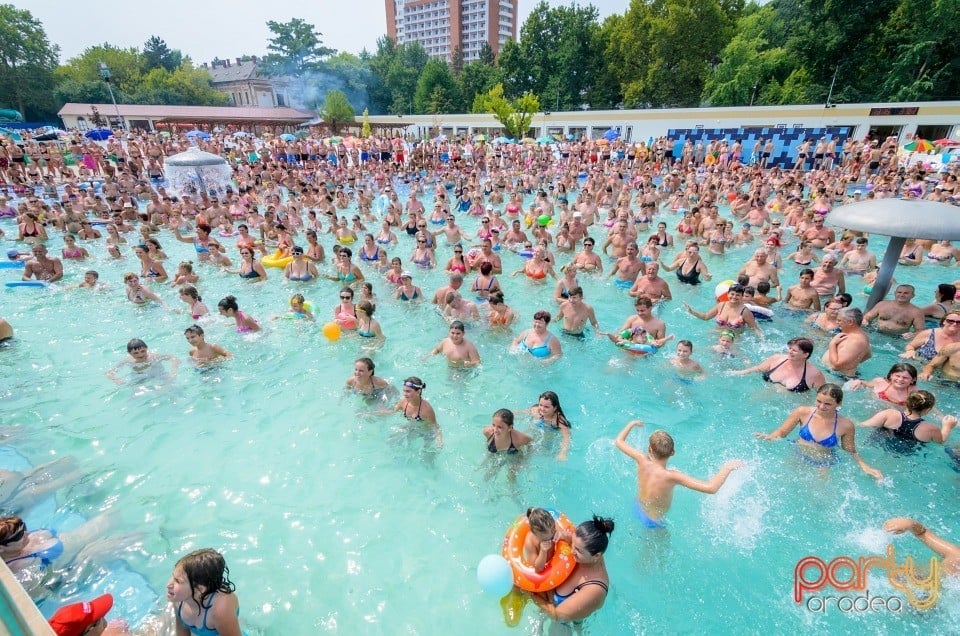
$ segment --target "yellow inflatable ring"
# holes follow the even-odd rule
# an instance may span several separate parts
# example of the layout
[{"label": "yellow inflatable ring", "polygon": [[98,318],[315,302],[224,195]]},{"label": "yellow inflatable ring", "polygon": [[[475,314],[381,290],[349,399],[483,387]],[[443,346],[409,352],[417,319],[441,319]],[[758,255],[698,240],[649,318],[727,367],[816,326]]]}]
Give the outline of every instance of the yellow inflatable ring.
[{"label": "yellow inflatable ring", "polygon": [[[538,572],[522,561],[523,542],[530,531],[529,522],[525,514],[521,514],[509,527],[504,538],[502,554],[513,570],[514,584],[525,591],[534,592],[543,592],[555,589],[569,577],[576,565],[571,544],[566,541],[558,541],[553,555],[543,571]],[[564,514],[551,511],[560,529],[572,535],[576,527]]]},{"label": "yellow inflatable ring", "polygon": [[272,255],[264,256],[261,260],[261,264],[265,267],[280,268],[284,268],[293,261],[293,256],[283,257],[281,256],[282,252],[278,250]]}]

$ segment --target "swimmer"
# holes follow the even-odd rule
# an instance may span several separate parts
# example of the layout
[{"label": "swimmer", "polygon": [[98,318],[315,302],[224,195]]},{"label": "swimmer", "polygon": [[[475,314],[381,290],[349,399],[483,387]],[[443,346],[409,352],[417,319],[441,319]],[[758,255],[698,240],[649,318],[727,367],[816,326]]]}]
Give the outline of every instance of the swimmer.
[{"label": "swimmer", "polygon": [[729,372],[733,375],[746,375],[752,373],[761,373],[764,381],[779,385],[794,393],[799,393],[817,389],[826,383],[826,379],[818,368],[809,361],[815,345],[811,340],[801,337],[797,337],[787,341],[787,354],[775,354],[767,358],[762,362],[750,368]]},{"label": "swimmer", "polygon": [[450,365],[456,367],[473,367],[481,365],[481,360],[475,345],[464,337],[465,331],[465,326],[463,322],[456,320],[450,324],[448,337],[442,339],[428,355],[431,356],[441,353],[446,357]]},{"label": "swimmer", "polygon": [[131,636],[127,622],[122,619],[107,621],[105,617],[113,606],[114,601],[112,595],[104,594],[92,600],[69,604],[59,608],[48,620],[49,625],[57,636]]},{"label": "swimmer", "polygon": [[192,318],[196,320],[204,316],[209,314],[209,310],[203,302],[198,290],[192,285],[184,285],[179,292],[180,299],[189,306],[189,310]]},{"label": "swimmer", "polygon": [[533,315],[533,328],[522,331],[510,344],[511,351],[525,351],[537,358],[543,359],[547,363],[556,361],[563,355],[562,348],[558,339],[552,336],[546,328],[552,318],[548,311],[540,310]]},{"label": "swimmer", "polygon": [[537,572],[543,572],[554,553],[557,541],[562,539],[568,542],[572,541],[572,537],[569,533],[565,535],[559,534],[556,521],[551,513],[544,508],[527,508],[526,515],[530,529],[524,540],[521,555],[522,562],[531,567]]},{"label": "swimmer", "polygon": [[231,353],[217,344],[206,343],[203,329],[198,325],[193,325],[186,329],[184,333],[187,341],[192,347],[189,353],[190,357],[198,363],[202,363],[215,362],[222,358],[231,358]]},{"label": "swimmer", "polygon": [[14,513],[30,509],[44,499],[48,498],[61,488],[75,484],[84,476],[71,457],[62,457],[56,460],[35,466],[23,471],[13,471],[0,468],[0,506],[4,510]]},{"label": "swimmer", "polygon": [[99,289],[100,287],[98,283],[99,279],[99,273],[95,270],[87,270],[84,275],[84,280],[76,287],[79,289],[83,288],[88,289]]},{"label": "swimmer", "polygon": [[715,494],[734,470],[744,466],[744,462],[740,460],[728,460],[715,475],[706,481],[694,478],[676,470],[667,468],[668,460],[675,455],[674,440],[666,431],[660,430],[655,431],[650,435],[647,452],[642,452],[628,443],[627,439],[632,429],[645,426],[641,420],[634,420],[627,423],[617,436],[615,443],[618,449],[637,463],[637,493],[635,511],[643,526],[650,529],[665,528],[663,518],[671,507],[674,488],[679,485],[695,491],[707,494]]},{"label": "swimmer", "polygon": [[530,444],[534,440],[530,436],[514,429],[514,413],[508,409],[500,408],[493,414],[491,424],[483,429],[482,433],[487,442],[487,450],[492,454],[519,455],[524,447]]},{"label": "swimmer", "polygon": [[403,396],[397,403],[392,412],[401,412],[406,419],[418,422],[425,422],[434,432],[437,448],[443,447],[442,433],[433,408],[422,396],[423,391],[426,387],[426,383],[417,377],[411,376],[404,380],[402,392]]},{"label": "swimmer", "polygon": [[0,318],[0,343],[5,343],[13,339],[14,335],[14,331],[13,328],[8,321],[1,317]]},{"label": "swimmer", "polygon": [[870,387],[877,399],[899,406],[905,406],[907,397],[917,389],[916,384],[918,377],[918,369],[909,363],[896,363],[890,369],[885,377],[878,377],[868,381],[856,379],[851,381],[847,386],[850,390],[857,390],[863,387]]},{"label": "swimmer", "polygon": [[678,341],[676,349],[676,354],[670,361],[673,366],[683,375],[688,375],[705,376],[706,374],[704,370],[699,363],[692,359],[693,345],[691,341],[686,339]]},{"label": "swimmer", "polygon": [[734,348],[735,335],[729,331],[722,331],[718,337],[717,343],[710,348],[718,357],[725,358],[729,358],[738,357],[738,353]]},{"label": "swimmer", "polygon": [[892,431],[893,436],[899,439],[924,443],[929,442],[944,444],[950,434],[957,424],[957,417],[950,415],[944,416],[939,426],[922,418],[936,406],[936,399],[930,392],[922,390],[915,390],[907,397],[904,409],[886,409],[877,413],[867,420],[858,425],[866,427],[877,427]]},{"label": "swimmer", "polygon": [[376,307],[370,300],[361,300],[355,306],[357,320],[356,323],[356,329],[357,335],[363,338],[373,339],[374,344],[382,344],[385,340],[380,323],[373,317]]},{"label": "swimmer", "polygon": [[218,303],[219,314],[227,317],[231,317],[235,319],[236,329],[237,333],[248,333],[257,332],[261,330],[259,323],[252,317],[242,312],[239,308],[236,297],[232,295],[228,295]]},{"label": "swimmer", "polygon": [[[134,338],[127,343],[127,350],[129,357],[116,365],[107,372],[107,377],[120,386],[125,381],[116,374],[122,368],[129,366],[131,370],[131,375],[134,381],[144,380],[150,378],[160,378],[173,379],[176,375],[179,364],[179,360],[173,356],[150,352],[146,343],[142,339]],[[170,361],[171,373],[164,375],[163,360]]]},{"label": "swimmer", "polygon": [[306,305],[306,300],[302,294],[294,294],[289,300],[289,307],[287,315],[294,318],[311,321],[315,321],[315,318],[310,310]]},{"label": "swimmer", "polygon": [[914,519],[903,517],[889,518],[883,525],[883,531],[895,534],[902,534],[909,531],[924,544],[941,557],[943,570],[947,574],[953,576],[960,575],[960,547],[942,538]]},{"label": "swimmer", "polygon": [[555,319],[558,321],[563,320],[561,333],[576,337],[583,338],[585,334],[585,328],[588,321],[600,336],[600,328],[593,307],[583,301],[583,290],[580,286],[569,289],[568,298],[561,303]]},{"label": "swimmer", "polygon": [[155,293],[141,284],[138,276],[133,273],[129,272],[124,275],[125,290],[128,300],[137,305],[145,305],[149,301],[154,301],[159,303],[165,307],[164,301]]},{"label": "swimmer", "polygon": [[802,422],[797,443],[811,461],[819,465],[827,465],[834,449],[839,445],[850,454],[865,473],[878,480],[883,478],[882,472],[867,465],[857,451],[855,443],[855,427],[851,420],[838,414],[843,400],[843,391],[838,385],[828,383],[823,385],[817,392],[815,406],[801,406],[795,409],[778,428],[769,434],[755,433],[757,439],[772,440],[784,438]]},{"label": "swimmer", "polygon": [[645,354],[652,353],[674,338],[673,334],[666,337],[657,339],[652,337],[643,327],[638,326],[629,330],[625,330],[618,334],[612,333],[601,333],[598,335],[605,335],[615,344],[619,347],[640,353],[641,352]]},{"label": "swimmer", "polygon": [[379,398],[390,386],[388,381],[375,375],[375,364],[372,359],[365,357],[356,360],[354,366],[354,374],[345,382],[345,390],[367,398]]},{"label": "swimmer", "polygon": [[168,601],[176,605],[176,636],[188,636],[192,634],[199,636],[242,636],[239,621],[239,604],[234,585],[229,578],[229,570],[222,555],[211,549],[202,549],[187,554],[178,561],[166,586],[166,596]]},{"label": "swimmer", "polygon": [[548,617],[555,621],[573,621],[576,626],[597,611],[603,606],[609,589],[609,577],[603,556],[609,544],[609,535],[613,532],[615,525],[613,520],[594,515],[592,519],[582,523],[577,527],[571,542],[573,556],[576,564],[567,579],[556,588],[547,592],[531,594],[531,598]]},{"label": "swimmer", "polygon": [[192,261],[183,261],[178,265],[178,269],[170,286],[194,285],[201,279],[193,270],[193,265]]}]

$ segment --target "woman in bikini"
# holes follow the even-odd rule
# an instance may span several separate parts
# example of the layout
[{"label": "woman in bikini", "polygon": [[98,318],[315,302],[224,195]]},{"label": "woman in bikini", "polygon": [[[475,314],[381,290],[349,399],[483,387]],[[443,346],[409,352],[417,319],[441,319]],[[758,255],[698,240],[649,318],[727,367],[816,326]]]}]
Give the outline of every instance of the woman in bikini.
[{"label": "woman in bikini", "polygon": [[455,273],[466,274],[468,267],[463,254],[463,249],[462,245],[458,244],[454,246],[454,254],[448,261],[445,267],[445,271],[448,273]]},{"label": "woman in bikini", "polygon": [[77,260],[82,261],[89,257],[89,253],[85,248],[76,246],[76,237],[71,234],[65,234],[63,238],[65,245],[61,250],[62,258],[65,260]]},{"label": "woman in bikini", "polygon": [[878,480],[883,478],[881,472],[866,464],[857,451],[855,443],[855,427],[851,420],[838,414],[843,400],[843,391],[838,385],[828,383],[821,386],[816,395],[816,402],[814,406],[799,406],[790,414],[779,428],[769,434],[755,433],[756,437],[766,440],[773,440],[786,437],[795,428],[802,423],[797,442],[797,447],[803,457],[815,466],[825,467],[834,464],[834,449],[839,446],[851,454],[859,466],[864,472]]},{"label": "woman in bikini", "polygon": [[761,373],[764,381],[779,384],[791,392],[799,393],[817,389],[826,383],[825,378],[820,370],[809,361],[814,348],[813,342],[806,338],[797,337],[787,341],[787,354],[774,354],[759,364],[749,368],[731,372],[735,375],[746,375],[752,373]]},{"label": "woman in bikini", "polygon": [[607,596],[610,582],[603,556],[609,544],[609,535],[614,531],[614,520],[594,515],[592,519],[582,523],[577,527],[571,542],[573,556],[576,564],[568,577],[556,588],[547,592],[531,594],[531,598],[548,617],[557,622],[564,623],[571,620],[576,626],[602,607]]},{"label": "woman in bikini", "polygon": [[339,295],[340,303],[333,308],[334,321],[342,328],[348,330],[353,330],[357,328],[357,314],[356,307],[353,302],[354,296],[354,292],[352,288],[348,287],[343,287],[340,291]]},{"label": "woman in bikini", "polygon": [[134,252],[141,264],[141,278],[154,282],[162,283],[168,280],[168,275],[161,262],[151,258],[145,245],[138,245],[134,248]]},{"label": "woman in bikini", "polygon": [[890,369],[885,377],[878,377],[867,381],[855,379],[850,382],[847,388],[851,390],[857,390],[863,387],[870,387],[877,399],[899,406],[904,406],[909,395],[917,389],[916,384],[918,376],[918,369],[909,363],[896,363]]},{"label": "woman in bikini", "polygon": [[428,236],[424,231],[416,235],[416,245],[414,249],[410,261],[423,268],[429,269],[435,267],[436,263],[436,258],[433,247],[429,245]]},{"label": "woman in bikini", "polygon": [[236,297],[232,295],[228,295],[218,303],[218,308],[220,315],[234,319],[237,333],[248,333],[257,332],[261,330],[259,323],[252,317],[242,312],[239,308]]},{"label": "woman in bikini", "polygon": [[239,267],[238,274],[241,278],[256,282],[266,281],[267,277],[266,271],[262,264],[255,259],[252,248],[240,248],[241,261]]},{"label": "woman in bikini", "polygon": [[493,266],[491,262],[483,262],[478,273],[471,286],[471,290],[475,295],[477,301],[482,302],[486,301],[493,292],[501,291],[501,287],[496,276],[492,274]]},{"label": "woman in bikini", "polygon": [[499,290],[490,294],[487,306],[489,311],[487,319],[491,327],[508,327],[518,318],[518,314],[505,303],[503,292]]},{"label": "woman in bikini", "polygon": [[893,437],[910,442],[932,442],[943,445],[957,424],[957,418],[951,415],[943,416],[940,426],[923,418],[932,411],[936,403],[934,395],[925,390],[913,390],[902,404],[903,409],[885,409],[858,425],[866,427],[875,427],[890,431]]},{"label": "woman in bikini", "polygon": [[724,302],[718,302],[715,306],[705,313],[694,310],[690,305],[685,302],[683,304],[686,310],[692,315],[702,320],[715,319],[718,327],[731,330],[737,333],[745,327],[749,327],[762,337],[762,334],[751,311],[743,304],[744,287],[736,283],[728,290],[728,300]]},{"label": "woman in bikini", "polygon": [[900,357],[904,359],[920,359],[926,361],[932,360],[945,346],[960,342],[960,312],[950,311],[941,320],[941,329],[933,328],[920,331],[906,347]]}]

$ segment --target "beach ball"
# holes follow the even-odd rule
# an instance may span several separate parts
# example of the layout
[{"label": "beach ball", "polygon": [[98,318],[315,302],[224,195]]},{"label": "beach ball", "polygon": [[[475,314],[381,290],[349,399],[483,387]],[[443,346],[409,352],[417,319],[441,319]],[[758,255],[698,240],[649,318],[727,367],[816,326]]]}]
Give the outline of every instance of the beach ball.
[{"label": "beach ball", "polygon": [[323,335],[330,341],[335,341],[339,339],[341,335],[341,329],[340,325],[335,322],[331,322],[324,325],[322,329]]},{"label": "beach ball", "polygon": [[729,290],[736,282],[732,280],[726,280],[719,283],[715,288],[715,297],[718,302],[727,302],[729,298],[728,294]]},{"label": "beach ball", "polygon": [[540,216],[539,216],[537,220],[539,225],[542,227],[546,227],[551,221],[551,217],[545,214]]},{"label": "beach ball", "polygon": [[477,568],[477,580],[483,592],[494,597],[501,598],[511,591],[513,584],[513,572],[508,562],[502,556],[495,554],[484,556]]}]

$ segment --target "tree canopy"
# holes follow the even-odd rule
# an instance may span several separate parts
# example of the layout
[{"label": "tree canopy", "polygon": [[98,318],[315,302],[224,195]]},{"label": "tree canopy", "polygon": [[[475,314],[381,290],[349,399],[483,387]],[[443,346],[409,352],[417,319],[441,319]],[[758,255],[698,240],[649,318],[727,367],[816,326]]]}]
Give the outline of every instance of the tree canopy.
[{"label": "tree canopy", "polygon": [[53,81],[52,74],[57,65],[58,47],[50,43],[41,23],[29,11],[18,9],[11,5],[0,5],[0,106],[8,106],[20,111],[28,121],[33,117],[43,116],[53,105]]},{"label": "tree canopy", "polygon": [[355,122],[355,110],[348,100],[346,94],[339,90],[334,89],[327,91],[324,105],[318,112],[319,115],[335,134],[346,124]]},{"label": "tree canopy", "polygon": [[322,61],[337,51],[322,44],[322,34],[315,30],[315,26],[298,17],[284,23],[269,20],[266,24],[272,35],[267,45],[267,50],[271,52],[264,58],[264,66],[271,74],[300,76],[307,72],[322,70]]}]

